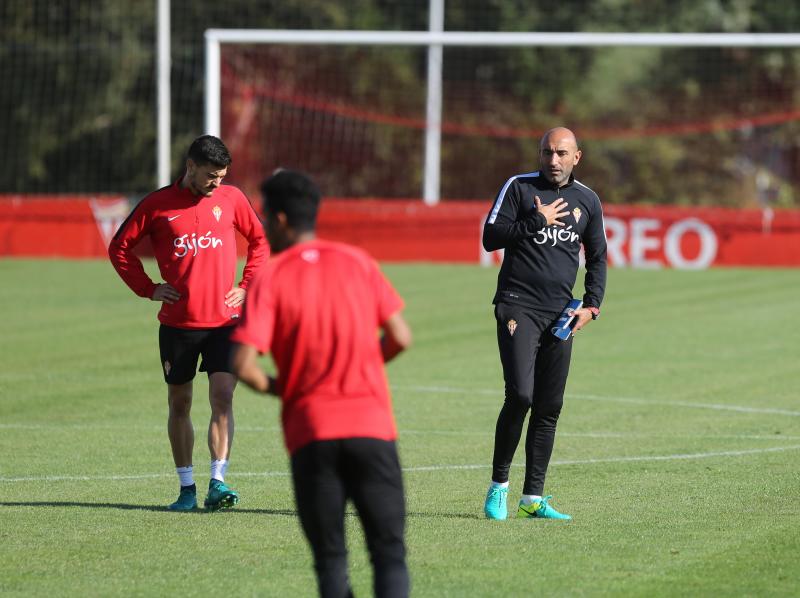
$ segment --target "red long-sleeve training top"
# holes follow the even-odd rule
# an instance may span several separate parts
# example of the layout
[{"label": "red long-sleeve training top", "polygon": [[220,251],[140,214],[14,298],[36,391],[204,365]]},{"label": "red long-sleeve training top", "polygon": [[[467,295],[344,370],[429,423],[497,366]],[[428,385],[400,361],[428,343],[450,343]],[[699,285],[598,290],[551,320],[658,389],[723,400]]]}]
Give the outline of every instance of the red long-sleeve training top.
[{"label": "red long-sleeve training top", "polygon": [[139,258],[132,251],[145,236],[149,236],[162,278],[182,295],[174,304],[163,303],[157,319],[165,325],[182,328],[211,328],[235,324],[242,309],[225,306],[224,296],[233,288],[237,269],[236,230],[248,240],[247,260],[239,287],[246,289],[256,271],[267,259],[269,252],[262,226],[247,198],[239,189],[231,185],[221,185],[208,197],[193,195],[188,189],[180,187],[180,179],[173,184],[149,194],[137,205],[116,233],[109,246],[110,260],[124,282],[139,296],[150,298],[158,285],[147,275]]}]

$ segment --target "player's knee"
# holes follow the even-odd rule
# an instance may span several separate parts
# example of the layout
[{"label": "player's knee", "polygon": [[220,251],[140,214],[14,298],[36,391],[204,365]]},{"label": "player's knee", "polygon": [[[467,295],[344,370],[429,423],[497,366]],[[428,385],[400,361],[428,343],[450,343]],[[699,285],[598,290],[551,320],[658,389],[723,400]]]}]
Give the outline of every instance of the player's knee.
[{"label": "player's knee", "polygon": [[563,400],[554,400],[546,402],[537,403],[534,410],[534,417],[540,420],[547,420],[554,423],[558,420],[563,404]]},{"label": "player's knee", "polygon": [[190,389],[188,392],[174,392],[170,391],[168,398],[169,413],[170,417],[184,417],[189,415],[192,403],[192,394]]},{"label": "player's knee", "polygon": [[374,566],[379,567],[383,566],[387,567],[391,567],[405,562],[406,552],[405,545],[402,537],[398,538],[393,538],[380,542],[376,542],[369,546],[370,552],[370,559]]},{"label": "player's knee", "polygon": [[232,408],[233,392],[226,389],[218,389],[210,393],[209,397],[211,409],[213,413],[222,412],[227,412]]},{"label": "player's knee", "polygon": [[228,373],[216,372],[209,376],[210,387],[209,390],[209,399],[212,412],[226,412],[230,410],[232,404],[234,391],[236,386],[236,378]]},{"label": "player's knee", "polygon": [[520,391],[518,387],[506,386],[505,393],[505,401],[511,406],[518,409],[524,409],[526,410],[530,408],[532,404],[532,397],[530,393]]}]

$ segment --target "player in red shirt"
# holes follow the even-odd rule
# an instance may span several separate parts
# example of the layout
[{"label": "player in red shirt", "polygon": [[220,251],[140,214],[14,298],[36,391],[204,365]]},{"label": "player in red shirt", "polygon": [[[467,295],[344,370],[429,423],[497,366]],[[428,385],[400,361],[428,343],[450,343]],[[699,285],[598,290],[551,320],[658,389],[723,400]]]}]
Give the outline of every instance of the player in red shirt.
[{"label": "player in red shirt", "polygon": [[[236,380],[230,369],[230,334],[240,315],[247,289],[256,271],[268,258],[268,248],[262,227],[250,203],[238,188],[221,184],[231,162],[230,154],[221,140],[212,136],[201,136],[189,148],[185,174],[173,184],[151,193],[139,203],[116,233],[109,246],[109,258],[124,282],[139,296],[162,302],[158,317],[160,322],[159,343],[164,379],[168,386],[168,434],[181,487],[179,497],[169,508],[178,511],[193,510],[197,505],[192,460],[194,432],[190,416],[193,382],[198,360],[202,355],[200,370],[208,373],[211,416],[208,432],[208,444],[211,455],[211,477],[205,505],[210,511],[232,506],[238,502],[238,494],[224,483],[234,431],[232,401]],[[151,281],[133,250],[144,237],[149,237],[164,284]],[[241,282],[235,285],[237,267],[236,230],[248,240],[248,255]]]},{"label": "player in red shirt", "polygon": [[[395,441],[397,436],[384,365],[411,344],[411,333],[401,313],[403,302],[368,254],[352,246],[315,239],[315,226],[320,194],[314,184],[301,173],[281,170],[262,184],[267,235],[272,251],[277,255],[258,273],[251,287],[243,316],[231,339],[240,345],[234,350],[233,369],[244,383],[257,391],[281,395],[284,438],[290,456],[296,503],[301,523],[312,550],[321,596],[350,596],[344,533],[345,502],[351,498],[361,518],[374,570],[375,596],[408,596],[409,584],[404,545],[405,505],[401,472]],[[268,377],[256,361],[257,353],[271,353],[278,371],[278,380]]]}]

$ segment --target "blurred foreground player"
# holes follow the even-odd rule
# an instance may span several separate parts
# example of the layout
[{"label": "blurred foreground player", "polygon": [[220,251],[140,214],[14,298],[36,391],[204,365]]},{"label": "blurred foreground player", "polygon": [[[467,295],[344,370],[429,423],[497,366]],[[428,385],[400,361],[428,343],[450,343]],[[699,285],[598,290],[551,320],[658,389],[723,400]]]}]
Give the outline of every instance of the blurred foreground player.
[{"label": "blurred foreground player", "polygon": [[488,519],[506,519],[509,469],[521,436],[527,413],[531,411],[525,444],[526,464],[525,476],[517,518],[571,519],[569,515],[559,513],[543,495],[545,477],[552,452],[569,369],[573,339],[560,340],[550,332],[559,315],[571,299],[579,265],[580,248],[584,247],[586,270],[582,307],[575,311],[574,333],[598,316],[606,285],[606,244],[601,203],[594,192],[574,178],[572,171],[582,157],[575,136],[569,129],[558,127],[547,132],[539,144],[539,171],[510,177],[499,192],[484,226],[483,245],[489,251],[505,248],[494,300],[498,344],[505,384],[505,400],[496,424],[492,480],[485,499],[484,512]]},{"label": "blurred foreground player", "polygon": [[[268,258],[268,248],[262,227],[247,198],[237,187],[221,184],[231,162],[230,154],[221,140],[212,136],[201,136],[189,148],[185,174],[173,184],[151,193],[139,203],[117,232],[109,246],[109,258],[122,279],[137,295],[161,302],[159,338],[161,365],[168,388],[168,433],[181,488],[178,499],[168,507],[176,511],[189,511],[197,507],[192,461],[194,432],[190,415],[193,385],[198,359],[202,355],[200,370],[208,373],[211,416],[208,432],[208,445],[211,455],[211,472],[208,492],[204,505],[212,511],[238,503],[238,494],[224,483],[234,432],[232,401],[236,380],[230,369],[230,334],[240,315],[247,288],[255,272]],[[151,281],[133,250],[144,237],[149,237],[164,284]],[[236,230],[248,240],[247,262],[240,283],[235,285],[237,267]]]},{"label": "blurred foreground player", "polygon": [[[374,571],[374,592],[378,597],[405,597],[409,591],[409,577],[405,560],[405,506],[401,472],[395,441],[397,436],[384,365],[411,344],[411,332],[400,312],[404,303],[367,253],[350,246],[314,238],[320,193],[310,179],[299,173],[281,170],[262,184],[267,236],[275,256],[253,281],[242,320],[231,337],[239,345],[234,351],[234,371],[242,382],[259,392],[277,394],[282,398],[282,419],[285,441],[290,457],[296,504],[302,527],[312,549],[320,596],[337,598],[352,595],[348,577],[344,525],[345,503],[352,500],[361,518]],[[268,377],[256,361],[257,353],[271,353],[278,371],[277,380]]]}]

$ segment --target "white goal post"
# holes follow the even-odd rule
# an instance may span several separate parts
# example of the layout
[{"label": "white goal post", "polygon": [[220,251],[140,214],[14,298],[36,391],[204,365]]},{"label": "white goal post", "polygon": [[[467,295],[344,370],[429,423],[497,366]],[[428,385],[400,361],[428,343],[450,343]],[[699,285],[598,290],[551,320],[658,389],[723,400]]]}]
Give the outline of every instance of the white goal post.
[{"label": "white goal post", "polygon": [[209,29],[205,33],[205,129],[207,134],[220,135],[221,89],[220,46],[224,44],[342,45],[363,46],[424,46],[428,48],[428,60],[423,198],[426,204],[433,205],[439,202],[442,82],[442,47],[447,46],[474,47],[690,47],[800,47],[800,33],[777,34],[717,33],[563,33],[466,32],[443,31],[443,14],[432,10],[431,31],[384,31]]}]

